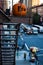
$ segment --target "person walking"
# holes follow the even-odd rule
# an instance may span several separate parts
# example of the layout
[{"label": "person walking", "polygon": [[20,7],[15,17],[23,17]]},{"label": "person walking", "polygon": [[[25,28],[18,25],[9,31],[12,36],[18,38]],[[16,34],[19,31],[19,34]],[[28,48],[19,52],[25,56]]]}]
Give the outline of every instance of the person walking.
[{"label": "person walking", "polygon": [[32,63],[30,64],[35,64],[36,61],[38,65],[39,64],[38,61],[38,57],[36,53],[40,50],[39,49],[35,47],[31,47],[30,50],[29,57],[30,55],[30,60],[28,60]]}]

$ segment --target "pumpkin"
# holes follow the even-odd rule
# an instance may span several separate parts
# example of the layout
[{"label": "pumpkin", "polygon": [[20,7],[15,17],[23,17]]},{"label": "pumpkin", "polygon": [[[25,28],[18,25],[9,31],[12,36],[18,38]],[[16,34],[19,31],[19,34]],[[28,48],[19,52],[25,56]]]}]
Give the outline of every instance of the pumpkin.
[{"label": "pumpkin", "polygon": [[20,16],[25,16],[27,12],[26,6],[22,3],[18,3],[14,5],[13,6],[13,15]]}]

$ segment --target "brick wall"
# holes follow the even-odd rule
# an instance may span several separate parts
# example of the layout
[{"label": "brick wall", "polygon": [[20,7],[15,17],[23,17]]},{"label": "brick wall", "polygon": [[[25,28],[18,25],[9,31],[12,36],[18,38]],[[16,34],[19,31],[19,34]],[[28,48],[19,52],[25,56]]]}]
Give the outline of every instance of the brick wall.
[{"label": "brick wall", "polygon": [[3,0],[0,0],[0,7],[3,8]]},{"label": "brick wall", "polygon": [[10,18],[12,22],[23,23],[29,23],[29,18],[27,17],[10,17]]}]

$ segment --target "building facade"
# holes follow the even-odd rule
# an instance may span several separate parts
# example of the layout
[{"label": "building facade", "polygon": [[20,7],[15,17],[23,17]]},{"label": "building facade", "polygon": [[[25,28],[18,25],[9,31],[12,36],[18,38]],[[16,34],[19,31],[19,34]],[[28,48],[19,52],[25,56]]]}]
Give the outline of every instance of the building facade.
[{"label": "building facade", "polygon": [[24,3],[28,8],[28,4],[29,0],[20,0],[20,2]]},{"label": "building facade", "polygon": [[[0,7],[2,7],[5,11],[7,7],[8,9],[10,7],[12,10],[12,1],[14,5],[15,1],[16,0],[0,0]],[[33,6],[39,5],[41,1],[42,0],[17,0],[20,1],[25,4],[27,8],[29,8]],[[17,2],[16,1],[16,3],[17,3]]]},{"label": "building facade", "polygon": [[32,6],[35,6],[40,4],[40,0],[32,0]]},{"label": "building facade", "polygon": [[26,5],[26,6],[30,8],[30,7],[35,6],[40,4],[40,0],[19,0]]}]

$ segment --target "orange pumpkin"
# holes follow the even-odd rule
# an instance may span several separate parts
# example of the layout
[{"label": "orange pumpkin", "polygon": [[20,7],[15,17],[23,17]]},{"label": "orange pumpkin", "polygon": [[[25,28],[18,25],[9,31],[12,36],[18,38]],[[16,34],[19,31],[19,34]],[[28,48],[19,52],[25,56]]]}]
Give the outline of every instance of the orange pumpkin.
[{"label": "orange pumpkin", "polygon": [[14,5],[13,6],[13,15],[20,16],[25,16],[27,12],[26,6],[22,3],[18,3]]}]

